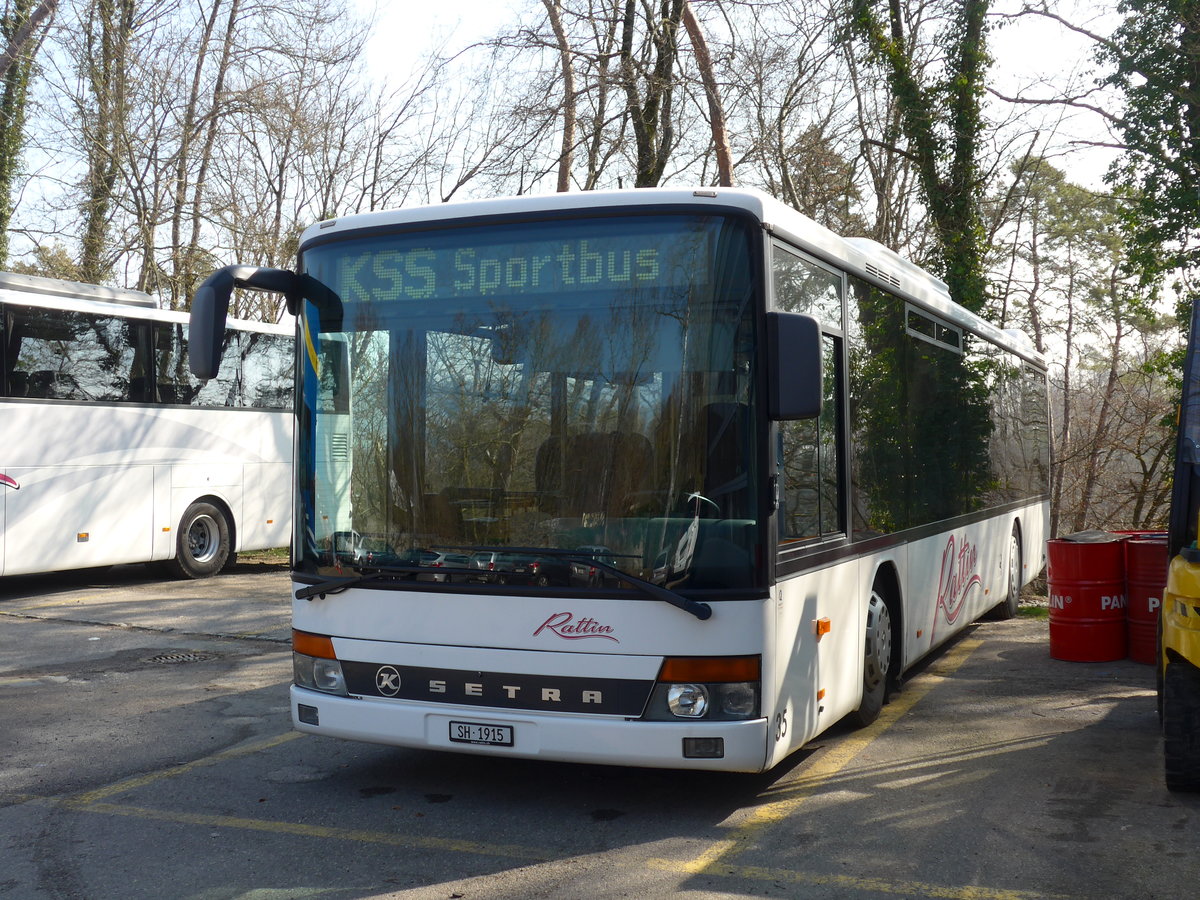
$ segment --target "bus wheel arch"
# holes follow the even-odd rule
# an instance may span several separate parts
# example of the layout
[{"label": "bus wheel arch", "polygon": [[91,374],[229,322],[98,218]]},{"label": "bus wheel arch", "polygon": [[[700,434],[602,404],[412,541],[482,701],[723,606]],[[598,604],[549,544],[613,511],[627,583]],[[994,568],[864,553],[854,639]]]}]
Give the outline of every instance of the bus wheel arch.
[{"label": "bus wheel arch", "polygon": [[867,726],[878,717],[892,687],[897,683],[903,657],[900,638],[904,633],[898,576],[893,565],[887,562],[876,572],[867,604],[864,639],[863,694],[859,707],[851,713],[852,719],[861,726]]},{"label": "bus wheel arch", "polygon": [[205,496],[193,501],[183,513],[176,532],[176,552],[173,558],[165,561],[170,572],[179,578],[200,578],[211,577],[232,563],[235,556],[235,529],[233,517],[227,505],[217,497]]}]

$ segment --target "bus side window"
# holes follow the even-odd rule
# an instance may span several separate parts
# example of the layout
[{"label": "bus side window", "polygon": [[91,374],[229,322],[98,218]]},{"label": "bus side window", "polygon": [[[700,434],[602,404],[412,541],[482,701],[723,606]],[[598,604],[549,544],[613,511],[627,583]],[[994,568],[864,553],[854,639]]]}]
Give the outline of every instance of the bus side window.
[{"label": "bus side window", "polygon": [[29,398],[86,401],[127,401],[144,399],[144,355],[139,354],[138,324],[119,318],[53,310],[13,310],[13,330],[20,333],[20,342],[14,342],[15,353],[8,363],[11,368],[10,379]]},{"label": "bus side window", "polygon": [[242,334],[243,352],[241,364],[242,369],[243,403],[254,408],[277,409],[290,409],[293,378],[293,365],[292,342],[280,336],[247,331]]},{"label": "bus side window", "polygon": [[[824,333],[823,338],[823,407],[819,419],[778,422],[777,472],[781,482],[782,507],[779,516],[780,540],[785,542],[843,533],[845,528],[840,486],[841,482],[840,421],[843,392],[841,382],[843,339],[836,334]],[[775,305],[782,310],[813,315],[832,331],[841,332],[844,294],[841,274],[825,269],[781,243],[772,246],[772,268]]]},{"label": "bus side window", "polygon": [[187,357],[187,326],[182,324],[156,325],[155,349],[157,398],[160,402],[205,407],[238,407],[246,405],[243,401],[239,353],[241,332],[231,329],[225,331],[220,374],[203,384],[190,373]]},{"label": "bus side window", "polygon": [[805,539],[845,532],[840,493],[839,413],[841,396],[838,374],[840,370],[841,339],[824,334],[823,408],[819,419],[779,422],[778,470],[783,486],[783,504],[780,517],[780,539],[784,541]]}]

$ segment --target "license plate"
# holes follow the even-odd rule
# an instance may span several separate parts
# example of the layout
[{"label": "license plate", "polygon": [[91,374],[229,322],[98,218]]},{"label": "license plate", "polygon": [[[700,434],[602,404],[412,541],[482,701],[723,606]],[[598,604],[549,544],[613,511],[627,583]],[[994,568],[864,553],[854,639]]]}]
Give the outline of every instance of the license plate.
[{"label": "license plate", "polygon": [[513,746],[514,742],[513,726],[501,725],[491,725],[479,723],[452,721],[449,724],[449,740],[453,742],[499,746]]}]

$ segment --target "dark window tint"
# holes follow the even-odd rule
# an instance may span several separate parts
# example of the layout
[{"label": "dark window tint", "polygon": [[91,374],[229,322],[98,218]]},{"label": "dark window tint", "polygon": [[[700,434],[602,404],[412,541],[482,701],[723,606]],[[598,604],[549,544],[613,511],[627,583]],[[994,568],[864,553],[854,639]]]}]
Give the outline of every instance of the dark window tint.
[{"label": "dark window tint", "polygon": [[974,335],[908,305],[894,295],[856,279],[851,279],[849,346],[850,358],[850,425],[854,450],[852,470],[852,526],[856,536],[863,538],[927,524],[1044,493],[1047,467],[1047,427],[1044,377],[1016,357]]},{"label": "dark window tint", "polygon": [[106,316],[9,306],[5,318],[5,361],[7,389],[10,396],[37,399],[122,402],[143,402],[147,396],[148,359],[142,337],[143,333],[134,322]]},{"label": "dark window tint", "polygon": [[293,341],[276,335],[253,332],[241,332],[240,337],[244,405],[256,408],[283,409],[290,408],[293,383]]},{"label": "dark window tint", "polygon": [[290,409],[292,385],[292,340],[288,337],[227,329],[225,333],[219,375],[205,383],[192,376],[188,366],[186,328],[184,324],[160,324],[155,326],[155,353],[157,365],[157,400],[164,403],[212,407]]},{"label": "dark window tint", "polygon": [[778,472],[782,480],[783,512],[780,524],[782,541],[801,540],[845,532],[840,498],[841,470],[839,446],[841,394],[839,373],[841,366],[841,340],[825,334],[823,339],[824,395],[821,416],[815,419],[780,422]]},{"label": "dark window tint", "polygon": [[0,309],[0,363],[4,364],[0,388],[10,397],[47,400],[153,403],[212,407],[290,409],[293,378],[292,338],[285,336],[227,330],[220,376],[203,384],[192,376],[188,367],[185,324],[154,323],[116,316],[6,305]]}]

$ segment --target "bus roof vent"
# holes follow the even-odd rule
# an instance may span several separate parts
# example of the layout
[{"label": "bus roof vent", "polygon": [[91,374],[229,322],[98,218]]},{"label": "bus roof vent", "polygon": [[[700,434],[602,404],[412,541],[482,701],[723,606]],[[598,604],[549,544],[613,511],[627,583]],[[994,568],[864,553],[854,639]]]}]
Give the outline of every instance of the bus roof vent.
[{"label": "bus roof vent", "polygon": [[845,239],[846,243],[855,248],[867,258],[864,262],[867,272],[877,277],[884,278],[887,282],[896,285],[900,284],[893,273],[882,270],[877,263],[869,261],[872,257],[877,261],[884,261],[893,270],[904,272],[919,280],[929,283],[939,292],[949,297],[949,290],[945,282],[930,273],[910,260],[886,246],[868,238],[855,237]]},{"label": "bus roof vent", "polygon": [[899,277],[878,267],[873,264],[868,262],[865,267],[867,273],[883,281],[896,287],[900,287],[900,281]]},{"label": "bus roof vent", "polygon": [[146,308],[157,308],[157,303],[153,297],[145,292],[113,288],[84,283],[37,276],[33,276],[4,272],[0,272],[0,288],[19,292],[121,303]]}]

